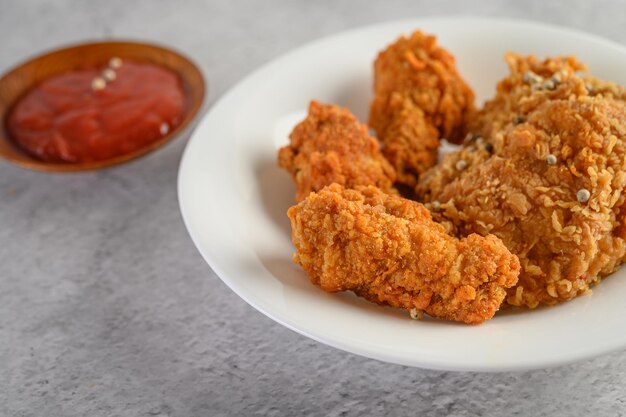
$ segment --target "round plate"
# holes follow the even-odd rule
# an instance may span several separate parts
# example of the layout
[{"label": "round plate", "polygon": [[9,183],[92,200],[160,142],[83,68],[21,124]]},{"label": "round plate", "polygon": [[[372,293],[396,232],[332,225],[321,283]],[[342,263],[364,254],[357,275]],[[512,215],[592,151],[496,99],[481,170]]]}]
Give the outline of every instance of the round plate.
[{"label": "round plate", "polygon": [[622,331],[626,313],[626,280],[622,269],[595,288],[592,294],[555,307],[517,312],[501,312],[493,319],[477,327],[430,319],[419,321],[411,320],[406,312],[369,303],[348,293],[328,294],[311,284],[303,271],[290,260],[294,251],[290,238],[290,224],[285,212],[294,202],[295,188],[288,174],[276,166],[276,153],[295,123],[301,119],[310,99],[346,105],[362,120],[366,120],[372,85],[372,64],[378,52],[402,34],[407,34],[418,28],[437,35],[441,43],[457,57],[460,71],[477,93],[479,103],[494,94],[496,82],[508,73],[503,60],[504,52],[511,51],[541,56],[575,54],[599,77],[626,84],[626,48],[609,41],[571,30],[523,21],[473,18],[438,18],[387,23],[346,32],[308,44],[266,65],[242,81],[220,100],[200,124],[187,146],[179,172],[179,200],[185,223],[194,242],[205,259],[224,282],[244,300],[274,320],[304,335],[337,348],[369,357],[405,365],[450,370],[499,371],[538,368],[571,362],[626,346],[626,332]]}]

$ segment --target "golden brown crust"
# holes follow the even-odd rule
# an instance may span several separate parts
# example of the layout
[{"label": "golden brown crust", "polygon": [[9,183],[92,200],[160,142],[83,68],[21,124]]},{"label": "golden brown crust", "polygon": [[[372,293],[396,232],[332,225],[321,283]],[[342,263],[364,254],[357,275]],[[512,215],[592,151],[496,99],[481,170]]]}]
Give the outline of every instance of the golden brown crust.
[{"label": "golden brown crust", "polygon": [[[539,62],[534,57],[507,55],[512,74],[500,83],[496,97],[484,106],[473,125],[484,138],[466,144],[460,152],[446,156],[441,164],[424,174],[416,190],[430,204],[435,218],[445,223],[450,231],[462,236],[472,233],[497,235],[511,251],[519,256],[522,268],[517,286],[508,291],[508,304],[533,308],[540,304],[552,304],[570,299],[585,292],[602,277],[612,273],[623,261],[626,254],[624,205],[626,182],[626,106],[624,89],[615,85],[575,74],[583,66],[570,58],[554,58]],[[524,75],[528,70],[541,76],[534,81]],[[461,160],[464,168],[458,169]],[[584,201],[588,191],[590,198]]]},{"label": "golden brown crust", "polygon": [[[533,55],[526,57],[513,53],[506,53],[505,59],[510,71],[510,75],[500,81],[497,85],[497,93],[495,97],[487,102],[468,122],[468,131],[489,138],[493,136],[509,123],[513,122],[515,117],[524,115],[524,110],[531,109],[533,105],[543,101],[544,95],[533,93],[552,90],[544,89],[544,85],[551,87],[547,84],[552,76],[556,77],[560,82],[565,81],[575,76],[576,72],[586,70],[586,66],[571,56],[561,57],[552,57],[540,60]],[[528,101],[532,95],[534,100]]]},{"label": "golden brown crust", "polygon": [[474,94],[457,71],[454,57],[448,51],[436,44],[436,37],[417,31],[407,38],[403,36],[379,54],[374,66],[374,84],[375,96],[370,109],[369,125],[377,131],[378,138],[384,145],[383,152],[396,169],[399,182],[414,187],[418,175],[436,163],[439,138],[444,137],[453,142],[458,142],[464,137],[466,121],[474,109]]},{"label": "golden brown crust", "polygon": [[292,223],[292,238],[297,251],[293,258],[308,274],[312,282],[329,292],[349,290],[373,302],[404,308],[422,310],[433,316],[469,323],[480,323],[492,317],[499,308],[506,294],[505,290],[516,283],[520,263],[495,236],[482,237],[474,234],[459,240],[445,233],[443,227],[433,221],[423,205],[394,195],[389,195],[374,187],[360,187],[356,190],[347,190],[336,183],[316,193],[312,193],[303,201],[287,211]]},{"label": "golden brown crust", "polygon": [[296,201],[301,201],[312,191],[317,191],[332,183],[338,183],[350,188],[360,185],[375,185],[388,192],[394,192],[393,185],[395,178],[394,169],[382,155],[377,140],[369,136],[366,126],[360,123],[347,109],[334,105],[325,105],[312,100],[307,118],[295,127],[290,136],[290,144],[280,149],[278,155],[278,164],[291,173],[297,187]]}]

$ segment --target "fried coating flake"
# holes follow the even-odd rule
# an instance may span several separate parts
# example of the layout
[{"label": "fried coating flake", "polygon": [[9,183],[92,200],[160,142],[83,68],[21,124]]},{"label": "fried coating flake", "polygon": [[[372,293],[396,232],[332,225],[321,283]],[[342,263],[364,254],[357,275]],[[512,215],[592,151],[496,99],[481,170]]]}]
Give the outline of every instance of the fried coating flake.
[{"label": "fried coating flake", "polygon": [[346,189],[337,183],[309,196],[287,212],[292,224],[292,239],[297,251],[293,258],[307,273],[312,282],[328,292],[352,291],[372,302],[412,310],[424,311],[432,316],[468,323],[480,323],[492,317],[499,308],[506,294],[506,290],[516,283],[520,266],[517,257],[509,252],[498,238],[492,235],[484,237],[474,234],[459,240],[447,234],[443,227],[433,221],[427,209],[419,203],[385,193],[375,187],[359,187],[355,190]]},{"label": "fried coating flake", "polygon": [[[543,61],[511,54],[506,57],[512,74],[499,83],[496,97],[485,105],[472,125],[477,131],[459,152],[445,156],[442,163],[423,175],[416,190],[429,204],[435,218],[445,224],[450,232],[462,236],[474,233],[497,235],[510,251],[519,257],[522,268],[517,285],[508,290],[507,303],[533,308],[541,304],[552,305],[584,293],[603,277],[615,271],[626,255],[625,197],[626,179],[626,94],[622,87],[576,74],[584,66],[571,58],[551,58]],[[464,169],[458,169],[460,161],[464,161]]]},{"label": "fried coating flake", "polygon": [[396,192],[393,186],[396,176],[393,168],[380,152],[380,146],[376,139],[369,136],[367,127],[359,122],[348,109],[334,105],[327,105],[311,101],[307,118],[296,126],[290,136],[290,144],[280,149],[278,153],[278,162],[280,166],[290,172],[297,186],[296,200],[301,201],[313,191],[317,191],[332,183],[338,183],[350,188],[360,185],[374,185],[388,192]]},{"label": "fried coating flake", "polygon": [[409,37],[401,37],[378,55],[374,65],[374,91],[375,95],[370,108],[369,125],[376,130],[379,140],[384,144],[383,153],[396,169],[399,182],[413,187],[419,175],[437,162],[437,154],[440,138],[445,138],[454,143],[460,142],[465,134],[465,124],[474,110],[474,95],[472,91],[457,71],[454,57],[446,50],[436,43],[436,37],[416,31]]}]

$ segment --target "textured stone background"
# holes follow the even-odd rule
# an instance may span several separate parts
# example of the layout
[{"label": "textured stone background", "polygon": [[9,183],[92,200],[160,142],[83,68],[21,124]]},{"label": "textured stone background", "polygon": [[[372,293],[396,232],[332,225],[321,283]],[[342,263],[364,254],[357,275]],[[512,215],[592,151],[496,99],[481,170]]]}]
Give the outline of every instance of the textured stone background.
[{"label": "textured stone background", "polygon": [[[137,162],[100,172],[75,175],[48,175],[25,171],[0,161],[0,416],[128,416],[317,415],[336,416],[387,415],[454,416],[549,416],[626,416],[626,350],[561,368],[520,373],[490,374],[437,372],[391,365],[345,353],[304,338],[257,313],[223,285],[202,260],[187,235],[178,210],[175,176],[185,141],[181,140]],[[626,15],[623,1],[481,1],[398,1],[373,4],[354,1],[158,1],[0,0],[0,72],[35,53],[66,43],[114,36],[150,40],[169,44],[192,56],[203,68],[210,84],[209,105],[243,76],[261,64],[305,42],[352,27],[390,19],[449,14],[496,15],[540,20],[578,28],[626,43]]]}]

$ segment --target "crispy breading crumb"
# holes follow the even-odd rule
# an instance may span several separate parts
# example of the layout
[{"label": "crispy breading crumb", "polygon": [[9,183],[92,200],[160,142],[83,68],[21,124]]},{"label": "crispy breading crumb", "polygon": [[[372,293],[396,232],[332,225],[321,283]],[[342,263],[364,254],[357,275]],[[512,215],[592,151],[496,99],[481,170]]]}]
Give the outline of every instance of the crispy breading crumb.
[{"label": "crispy breading crumb", "polygon": [[416,308],[414,308],[409,311],[410,315],[410,317],[414,320],[422,320],[424,317],[424,313],[423,311]]}]

